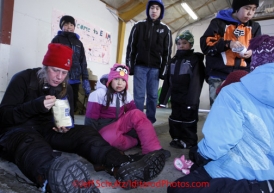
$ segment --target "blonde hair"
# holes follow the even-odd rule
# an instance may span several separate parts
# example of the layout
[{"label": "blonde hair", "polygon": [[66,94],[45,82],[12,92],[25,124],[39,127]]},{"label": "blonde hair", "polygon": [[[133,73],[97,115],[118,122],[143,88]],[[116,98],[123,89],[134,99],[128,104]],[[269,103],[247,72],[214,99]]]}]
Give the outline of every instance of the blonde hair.
[{"label": "blonde hair", "polygon": [[[42,84],[47,84],[48,82],[48,66],[44,66],[43,64],[43,67],[37,72],[37,76],[39,79],[39,84],[44,85]],[[68,74],[62,83],[63,87],[62,86],[62,91],[60,93],[58,97],[62,98],[66,95],[67,91],[68,78]]]}]

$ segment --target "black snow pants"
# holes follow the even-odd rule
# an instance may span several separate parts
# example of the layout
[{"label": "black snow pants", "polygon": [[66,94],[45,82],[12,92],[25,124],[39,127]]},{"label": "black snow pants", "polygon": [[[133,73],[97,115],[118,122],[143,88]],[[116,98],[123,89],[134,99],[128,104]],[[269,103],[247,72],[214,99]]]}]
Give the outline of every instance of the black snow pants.
[{"label": "black snow pants", "polygon": [[[2,157],[16,164],[23,174],[36,184],[42,185],[38,178],[39,175],[47,176],[46,175],[51,164],[58,155],[53,150],[63,151],[64,152],[75,153],[83,157],[93,164],[101,164],[106,166],[111,164],[118,165],[127,160],[123,160],[123,157],[120,152],[114,148],[110,146],[108,142],[106,142],[96,130],[89,126],[77,125],[66,133],[59,133],[53,130],[51,126],[40,125],[40,126],[11,128],[5,133],[0,135],[0,152]],[[116,164],[113,157],[117,158],[122,157]],[[108,156],[112,160],[107,160]]]},{"label": "black snow pants", "polygon": [[179,139],[192,146],[196,145],[198,140],[197,132],[198,112],[198,107],[194,106],[190,106],[171,100],[172,107],[172,111],[170,116],[169,119],[169,132],[173,140],[174,139]]}]

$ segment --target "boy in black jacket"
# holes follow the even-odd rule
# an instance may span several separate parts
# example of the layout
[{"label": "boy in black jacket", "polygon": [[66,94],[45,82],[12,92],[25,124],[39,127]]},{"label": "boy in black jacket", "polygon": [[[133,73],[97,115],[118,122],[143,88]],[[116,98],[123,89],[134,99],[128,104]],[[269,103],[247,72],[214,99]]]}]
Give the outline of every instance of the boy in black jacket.
[{"label": "boy in black jacket", "polygon": [[139,110],[143,111],[145,98],[146,98],[146,114],[148,119],[153,123],[157,120],[155,118],[158,95],[159,78],[163,79],[164,72],[167,64],[170,58],[172,42],[171,31],[165,24],[160,22],[164,15],[164,6],[162,0],[149,0],[146,9],[147,19],[136,23],[132,28],[128,43],[126,57],[126,64],[130,70],[130,75],[134,75],[134,100],[136,105]]},{"label": "boy in black jacket", "polygon": [[254,15],[256,10],[259,5],[259,0],[233,0],[232,5],[232,9],[220,10],[217,15],[216,18],[212,19],[207,29],[204,34],[200,39],[200,44],[202,52],[206,55],[206,80],[209,85],[209,93],[210,105],[212,105],[216,97],[216,90],[226,78],[229,73],[235,70],[245,70],[249,73],[252,50],[246,50],[249,45],[249,40],[254,37],[261,35],[261,28],[259,23],[251,20]]},{"label": "boy in black jacket", "polygon": [[[165,79],[163,85],[164,89],[163,87],[160,97],[163,98],[170,92],[171,94],[171,100],[172,112],[169,118],[169,124],[170,130],[169,130],[172,140],[170,143],[171,146],[177,148],[189,148],[196,145],[198,140],[197,133],[198,112],[200,95],[204,80],[204,66],[203,62],[204,56],[200,53],[194,53],[194,49],[191,49],[194,43],[194,38],[192,34],[187,30],[179,35],[175,40],[177,47],[177,51],[175,56],[171,59]],[[166,91],[168,87],[170,91]]]},{"label": "boy in black jacket", "polygon": [[75,29],[75,20],[72,16],[66,15],[60,19],[60,25],[59,23],[60,29],[63,31],[58,31],[58,34],[52,39],[52,43],[60,43],[68,46],[72,48],[73,50],[73,54],[72,65],[71,69],[69,73],[69,83],[71,86],[73,90],[74,100],[74,110],[77,111],[77,105],[78,97],[79,85],[81,82],[81,77],[82,79],[82,84],[85,91],[86,96],[90,95],[91,90],[88,78],[87,64],[86,59],[84,47],[81,41],[80,42],[80,37],[78,34],[74,33]]}]

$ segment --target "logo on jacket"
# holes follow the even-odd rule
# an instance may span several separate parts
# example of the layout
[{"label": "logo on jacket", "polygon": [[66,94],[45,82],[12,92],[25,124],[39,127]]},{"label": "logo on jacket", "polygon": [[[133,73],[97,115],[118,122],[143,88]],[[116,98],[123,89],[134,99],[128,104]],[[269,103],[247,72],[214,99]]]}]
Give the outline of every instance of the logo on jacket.
[{"label": "logo on jacket", "polygon": [[239,30],[238,28],[234,30],[234,34],[237,38],[241,36],[244,36],[245,34],[246,33],[242,30]]},{"label": "logo on jacket", "polygon": [[156,32],[161,33],[165,32],[164,31],[164,29],[157,29]]},{"label": "logo on jacket", "polygon": [[67,59],[67,63],[64,64],[64,65],[69,67],[70,65],[70,59]]},{"label": "logo on jacket", "polygon": [[186,65],[192,67],[190,60],[183,59],[182,62],[183,65]]}]

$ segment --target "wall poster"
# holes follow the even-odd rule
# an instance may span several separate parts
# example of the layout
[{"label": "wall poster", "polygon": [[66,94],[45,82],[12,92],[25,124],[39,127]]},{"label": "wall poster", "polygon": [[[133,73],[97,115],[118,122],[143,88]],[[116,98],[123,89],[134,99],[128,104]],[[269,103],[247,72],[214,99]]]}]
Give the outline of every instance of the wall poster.
[{"label": "wall poster", "polygon": [[[79,18],[77,18],[72,15],[75,19],[75,23],[76,23],[75,29],[75,33],[77,33],[80,37],[80,39],[84,45],[86,57],[87,61],[91,61],[104,64],[109,64],[110,60],[111,46],[111,33],[101,28],[90,23]],[[67,14],[58,10],[53,10],[52,17],[52,25],[51,32],[52,38],[56,35],[59,30],[61,30],[59,26],[59,22],[62,16]]]}]

